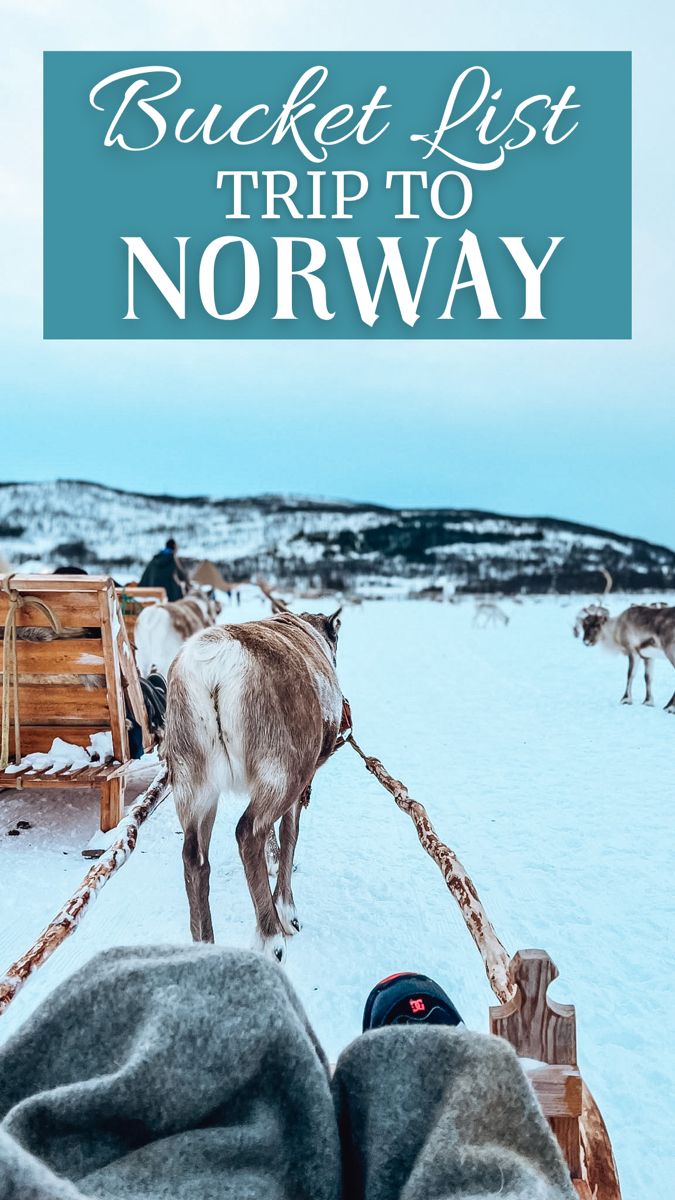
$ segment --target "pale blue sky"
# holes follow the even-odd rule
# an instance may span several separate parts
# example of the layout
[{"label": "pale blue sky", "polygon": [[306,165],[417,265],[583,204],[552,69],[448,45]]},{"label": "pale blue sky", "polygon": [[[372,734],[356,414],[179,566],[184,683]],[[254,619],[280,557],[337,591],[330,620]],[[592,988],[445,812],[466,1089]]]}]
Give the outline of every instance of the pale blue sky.
[{"label": "pale blue sky", "polygon": [[[83,477],[139,490],[232,495],[268,491],[292,491],[406,504],[454,505],[571,517],[675,545],[673,358],[671,283],[675,268],[672,237],[673,154],[672,46],[675,33],[672,5],[658,0],[638,8],[621,0],[571,0],[546,9],[536,0],[403,4],[397,0],[288,2],[171,0],[2,0],[0,176],[0,384],[2,388],[3,478]],[[631,343],[213,343],[44,343],[41,339],[41,53],[45,49],[147,49],[631,49],[634,53],[634,337]]]}]

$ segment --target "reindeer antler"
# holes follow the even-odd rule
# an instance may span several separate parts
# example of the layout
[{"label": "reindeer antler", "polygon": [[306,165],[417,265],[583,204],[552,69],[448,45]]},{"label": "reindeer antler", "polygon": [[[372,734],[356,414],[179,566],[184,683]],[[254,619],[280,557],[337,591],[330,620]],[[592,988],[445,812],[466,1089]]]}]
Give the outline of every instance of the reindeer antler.
[{"label": "reindeer antler", "polygon": [[596,602],[588,605],[581,609],[577,615],[573,629],[575,637],[580,636],[583,621],[586,616],[601,616],[609,619],[609,609],[601,603],[602,599],[609,594],[613,586],[613,578],[610,572],[603,566],[599,566],[599,570],[605,580],[605,587],[603,592],[598,598]]}]

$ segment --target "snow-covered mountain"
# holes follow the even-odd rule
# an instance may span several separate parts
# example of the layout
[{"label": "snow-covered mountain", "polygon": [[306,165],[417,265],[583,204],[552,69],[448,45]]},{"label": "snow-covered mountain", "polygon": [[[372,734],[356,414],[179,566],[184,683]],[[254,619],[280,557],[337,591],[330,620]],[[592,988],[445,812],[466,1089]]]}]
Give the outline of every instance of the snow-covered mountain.
[{"label": "snow-covered mountain", "polygon": [[645,541],[549,517],[516,517],[472,510],[444,509],[395,509],[374,505],[287,496],[268,496],[218,500],[130,493],[86,482],[60,480],[52,483],[0,483],[0,553],[15,567],[29,570],[69,563],[111,573],[122,582],[138,577],[143,565],[171,534],[177,539],[181,556],[188,562],[206,557],[218,563],[226,578],[245,579],[261,574],[280,584],[360,590],[405,585],[414,589],[443,584],[462,592],[597,592],[604,586],[600,567],[612,573],[615,590],[662,590],[675,588],[675,551]]}]

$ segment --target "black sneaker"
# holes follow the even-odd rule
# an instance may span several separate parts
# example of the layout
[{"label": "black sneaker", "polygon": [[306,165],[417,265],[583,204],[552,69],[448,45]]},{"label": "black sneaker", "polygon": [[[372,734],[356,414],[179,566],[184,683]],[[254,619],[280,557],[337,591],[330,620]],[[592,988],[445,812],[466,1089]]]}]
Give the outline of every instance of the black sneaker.
[{"label": "black sneaker", "polygon": [[418,1024],[456,1026],[463,1023],[460,1015],[445,991],[434,981],[425,975],[407,972],[401,972],[388,977],[378,983],[370,993],[365,1006],[363,1020],[363,1032],[389,1025]]}]

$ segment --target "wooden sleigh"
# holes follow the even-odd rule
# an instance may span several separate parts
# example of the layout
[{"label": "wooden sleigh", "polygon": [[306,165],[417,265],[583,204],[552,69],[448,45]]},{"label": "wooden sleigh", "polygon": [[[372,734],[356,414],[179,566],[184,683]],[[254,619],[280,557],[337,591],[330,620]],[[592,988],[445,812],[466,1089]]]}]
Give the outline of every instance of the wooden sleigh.
[{"label": "wooden sleigh", "polygon": [[117,589],[117,595],[124,621],[130,640],[133,646],[135,626],[138,617],[146,606],[167,602],[167,594],[164,587],[145,587],[131,584]]},{"label": "wooden sleigh", "polygon": [[[127,710],[140,726],[143,749],[148,752],[153,745],[133,650],[112,580],[106,577],[82,576],[34,576],[17,574],[0,580],[0,624],[3,633],[2,654],[3,739],[6,757],[13,764],[18,758],[37,752],[48,753],[55,738],[77,746],[88,746],[93,733],[111,732],[112,758],[85,766],[35,769],[27,765],[18,770],[0,769],[0,788],[39,789],[95,788],[100,794],[100,827],[104,831],[114,828],[122,817],[126,776],[131,764]],[[54,640],[40,641],[14,640],[13,631],[28,627],[40,629],[51,627]]]}]

